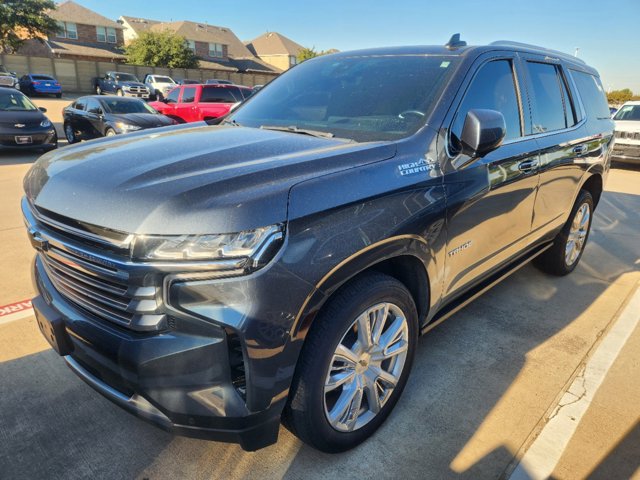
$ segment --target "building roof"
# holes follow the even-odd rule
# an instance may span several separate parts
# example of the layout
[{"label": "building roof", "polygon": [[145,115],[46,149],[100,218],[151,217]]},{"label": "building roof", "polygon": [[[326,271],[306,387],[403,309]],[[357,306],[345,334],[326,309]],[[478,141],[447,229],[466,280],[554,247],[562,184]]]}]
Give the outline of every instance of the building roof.
[{"label": "building roof", "polygon": [[72,42],[68,42],[55,39],[56,40],[48,40],[47,43],[52,53],[56,55],[72,55],[123,60],[127,57],[121,53],[123,52],[114,45]]},{"label": "building roof", "polygon": [[258,56],[275,55],[297,55],[304,47],[281,34],[277,32],[268,32],[250,41],[245,43],[247,47],[253,54]]},{"label": "building roof", "polygon": [[[282,70],[263,61],[255,57],[239,59],[232,59],[230,63],[236,66],[240,71],[250,73],[282,73]],[[199,62],[202,64],[203,62]]]},{"label": "building roof", "polygon": [[149,29],[157,32],[165,30],[170,30],[188,39],[200,42],[215,43],[223,44],[228,46],[228,53],[229,57],[236,58],[253,57],[251,53],[238,38],[229,28],[188,21],[178,21],[174,22],[163,22],[152,25]]},{"label": "building roof", "polygon": [[59,21],[72,22],[77,24],[81,24],[97,26],[104,26],[122,29],[121,25],[114,21],[82,6],[70,0],[64,2],[57,5],[55,10],[51,10],[48,14],[52,18]]},{"label": "building roof", "polygon": [[143,18],[126,16],[121,16],[120,18],[128,23],[128,24],[134,31],[138,35],[143,32],[150,29],[154,25],[161,23],[160,21]]}]

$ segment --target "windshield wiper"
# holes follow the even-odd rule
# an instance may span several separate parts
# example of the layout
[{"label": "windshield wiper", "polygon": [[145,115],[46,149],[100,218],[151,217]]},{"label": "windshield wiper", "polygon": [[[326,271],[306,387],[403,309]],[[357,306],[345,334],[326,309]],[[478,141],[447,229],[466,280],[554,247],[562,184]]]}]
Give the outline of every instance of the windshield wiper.
[{"label": "windshield wiper", "polygon": [[225,121],[221,122],[221,125],[230,125],[234,126],[239,127],[242,125],[239,123],[234,119],[230,120],[223,120]]},{"label": "windshield wiper", "polygon": [[332,138],[336,135],[330,132],[319,131],[306,129],[301,129],[296,126],[290,126],[286,127],[284,126],[279,126],[261,125],[260,128],[262,129],[288,132],[313,136],[313,137],[326,138]]}]

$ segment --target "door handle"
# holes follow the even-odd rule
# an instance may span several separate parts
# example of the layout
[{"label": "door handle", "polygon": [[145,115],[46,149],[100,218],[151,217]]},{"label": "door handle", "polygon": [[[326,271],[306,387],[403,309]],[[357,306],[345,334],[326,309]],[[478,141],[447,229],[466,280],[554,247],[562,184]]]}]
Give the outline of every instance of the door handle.
[{"label": "door handle", "polygon": [[587,154],[587,149],[586,145],[578,145],[573,148],[573,152],[577,155],[580,156],[585,154],[586,152]]},{"label": "door handle", "polygon": [[530,159],[520,162],[518,165],[518,169],[523,172],[530,172],[537,168],[539,164],[539,163],[538,159]]}]

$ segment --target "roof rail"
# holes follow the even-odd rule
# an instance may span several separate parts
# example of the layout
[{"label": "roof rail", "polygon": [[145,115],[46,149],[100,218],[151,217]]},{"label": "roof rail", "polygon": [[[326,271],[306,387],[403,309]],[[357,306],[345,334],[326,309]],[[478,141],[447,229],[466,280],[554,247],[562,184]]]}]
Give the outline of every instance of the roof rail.
[{"label": "roof rail", "polygon": [[554,50],[539,46],[520,42],[501,40],[492,42],[490,45],[495,46],[500,46],[517,47],[529,49],[538,51],[547,55],[553,55],[558,56],[586,65],[585,61],[577,57],[571,55],[567,53],[556,50]]}]

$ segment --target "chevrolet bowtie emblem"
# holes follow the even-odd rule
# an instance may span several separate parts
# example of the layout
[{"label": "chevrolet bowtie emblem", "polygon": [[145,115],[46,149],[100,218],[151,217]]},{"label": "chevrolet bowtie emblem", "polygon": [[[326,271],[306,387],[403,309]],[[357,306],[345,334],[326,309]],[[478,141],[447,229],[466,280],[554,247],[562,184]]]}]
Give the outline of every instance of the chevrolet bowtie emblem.
[{"label": "chevrolet bowtie emblem", "polygon": [[25,124],[18,123],[13,125],[15,126],[13,127],[18,128],[22,128],[26,126]]}]

